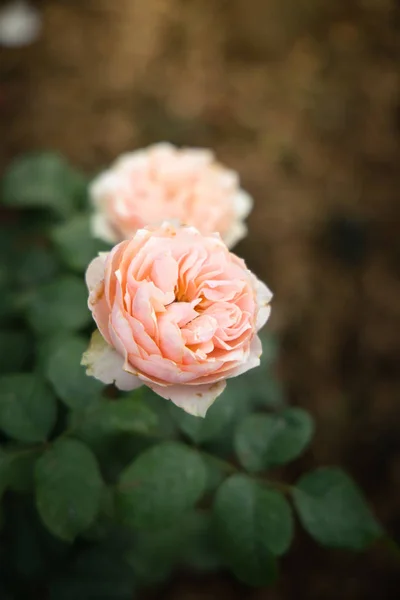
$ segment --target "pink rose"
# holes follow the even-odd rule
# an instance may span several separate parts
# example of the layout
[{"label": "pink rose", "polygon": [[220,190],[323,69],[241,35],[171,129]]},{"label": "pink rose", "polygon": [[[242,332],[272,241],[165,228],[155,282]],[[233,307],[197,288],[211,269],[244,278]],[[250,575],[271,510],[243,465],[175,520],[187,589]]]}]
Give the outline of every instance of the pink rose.
[{"label": "pink rose", "polygon": [[146,149],[122,155],[111,168],[98,176],[93,182],[90,189],[91,200],[95,210],[92,220],[92,228],[94,236],[113,244],[133,236],[137,230],[149,225],[157,226],[165,220],[172,221],[196,227],[205,235],[218,231],[229,248],[246,235],[247,230],[243,221],[252,209],[252,198],[240,188],[237,174],[217,163],[211,151],[202,149],[178,149],[168,143],[159,143]]},{"label": "pink rose", "polygon": [[262,348],[257,332],[266,322],[270,313],[271,291],[246,268],[244,261],[229,251],[218,234],[204,236],[192,227],[177,227],[165,222],[161,227],[139,229],[132,239],[121,242],[109,253],[103,253],[91,262],[86,273],[89,296],[88,304],[99,329],[94,335],[90,346],[81,362],[87,367],[87,373],[108,384],[113,383],[121,390],[131,390],[145,384],[165,399],[169,399],[189,413],[204,417],[207,409],[225,388],[226,380],[259,365]]}]

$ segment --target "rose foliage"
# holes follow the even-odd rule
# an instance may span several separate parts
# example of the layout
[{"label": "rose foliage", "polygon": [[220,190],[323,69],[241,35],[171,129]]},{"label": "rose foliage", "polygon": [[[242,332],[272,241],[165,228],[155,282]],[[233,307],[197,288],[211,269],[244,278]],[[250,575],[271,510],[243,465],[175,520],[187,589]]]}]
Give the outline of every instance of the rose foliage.
[{"label": "rose foliage", "polygon": [[[0,598],[12,600],[31,598],[57,600],[130,599],[135,590],[163,584],[178,568],[204,573],[227,571],[248,586],[272,585],[277,578],[279,558],[289,552],[298,528],[302,526],[318,545],[361,551],[383,534],[356,483],[338,467],[317,467],[299,477],[286,478],[285,466],[303,455],[302,464],[311,464],[306,455],[314,434],[314,420],[305,410],[289,405],[276,371],[279,343],[266,328],[259,333],[263,349],[261,365],[229,380],[202,419],[181,409],[185,390],[169,395],[170,375],[166,361],[150,371],[133,348],[130,361],[148,382],[127,392],[86,374],[80,363],[95,328],[88,304],[88,293],[84,278],[89,262],[112,248],[90,236],[91,209],[88,194],[91,179],[71,167],[62,157],[46,152],[19,157],[5,172],[1,184],[0,263],[0,487],[1,498],[0,573]],[[211,353],[210,336],[194,343],[195,332],[183,312],[160,319],[162,326],[178,331],[176,317],[183,319],[179,331],[186,344],[167,347],[169,352],[184,352],[186,362],[193,357],[187,350]],[[213,345],[217,338],[216,327],[225,317],[213,314],[204,312],[203,334],[213,327]],[[206,365],[204,374],[196,362],[193,372],[202,384],[221,380]],[[250,341],[241,330],[236,332],[240,357],[250,355]],[[166,257],[161,273],[173,273],[176,266]],[[100,315],[98,322],[104,339],[111,335]],[[230,368],[223,350],[212,355],[225,357],[218,369]],[[160,365],[164,375],[154,384]],[[196,301],[184,310],[195,310]],[[236,319],[236,308],[231,309],[232,319]]]}]

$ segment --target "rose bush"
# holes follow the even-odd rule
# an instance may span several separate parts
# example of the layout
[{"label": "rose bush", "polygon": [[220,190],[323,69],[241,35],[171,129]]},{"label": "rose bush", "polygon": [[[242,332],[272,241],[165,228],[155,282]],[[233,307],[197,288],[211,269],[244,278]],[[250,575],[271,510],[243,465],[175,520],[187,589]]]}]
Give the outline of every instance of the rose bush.
[{"label": "rose bush", "polygon": [[150,225],[158,225],[164,220],[174,220],[186,225],[193,225],[206,235],[218,231],[228,246],[232,247],[247,234],[244,220],[252,209],[252,198],[240,188],[237,174],[216,162],[212,151],[201,149],[179,149],[168,143],[159,143],[145,149],[123,155],[106,171],[95,178],[90,187],[90,197],[95,211],[92,220],[92,230],[95,236],[108,242],[116,243],[131,236],[140,228]]},{"label": "rose bush", "polygon": [[[9,166],[1,182],[0,247],[0,599],[61,600],[128,600],[140,596],[142,588],[165,583],[179,569],[203,574],[229,571],[242,582],[255,587],[274,584],[281,556],[288,552],[295,538],[296,525],[300,524],[320,546],[361,550],[385,535],[352,479],[337,467],[320,467],[318,452],[307,452],[315,430],[312,416],[300,407],[290,407],[278,376],[279,341],[267,326],[261,334],[263,349],[260,367],[255,369],[261,351],[257,330],[268,317],[270,293],[225,246],[218,236],[197,233],[193,228],[168,226],[141,230],[112,250],[89,235],[88,179],[59,156],[48,152],[22,155]],[[94,328],[83,274],[92,260],[87,275],[90,292],[89,302],[99,328],[87,357],[96,375],[106,383],[115,381],[120,388],[142,387],[125,392],[86,375],[80,363]],[[195,414],[204,413],[224,384],[226,377],[245,372],[231,383],[200,420],[159,396],[169,397]],[[299,466],[284,467],[306,453],[300,467],[312,469],[299,477]],[[289,577],[288,562],[282,563],[282,578]]]},{"label": "rose bush", "polygon": [[270,313],[271,291],[246,268],[245,262],[229,251],[218,234],[203,236],[193,227],[178,227],[165,223],[161,227],[138,230],[132,239],[120,243],[109,254],[101,253],[89,266],[86,277],[89,293],[89,306],[101,335],[95,334],[82,362],[89,368],[87,372],[105,383],[115,383],[121,390],[132,390],[144,383],[163,398],[169,399],[189,413],[204,417],[207,409],[225,388],[226,380],[259,365],[262,348],[257,332],[265,323]]}]

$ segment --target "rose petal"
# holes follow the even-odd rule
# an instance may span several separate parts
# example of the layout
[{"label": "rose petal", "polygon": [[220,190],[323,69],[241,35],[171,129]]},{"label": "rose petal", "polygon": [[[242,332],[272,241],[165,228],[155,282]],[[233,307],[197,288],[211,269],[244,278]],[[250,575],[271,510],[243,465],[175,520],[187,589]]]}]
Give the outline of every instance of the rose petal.
[{"label": "rose petal", "polygon": [[91,229],[94,237],[104,241],[111,244],[115,243],[119,241],[119,236],[113,228],[109,220],[103,213],[97,213],[92,216],[90,221],[91,225]]},{"label": "rose petal", "polygon": [[269,304],[272,300],[273,294],[265,284],[256,278],[256,285],[257,303],[259,307],[256,322],[256,329],[257,331],[262,328],[268,319],[271,311]]},{"label": "rose petal", "polygon": [[232,248],[241,240],[247,235],[247,228],[245,224],[241,222],[234,222],[229,229],[224,235],[224,240],[226,244],[229,248]]},{"label": "rose petal", "polygon": [[[148,227],[137,232],[133,238],[118,245],[108,254],[105,264],[97,258],[89,268],[87,278],[90,294],[89,305],[103,337],[109,345],[101,338],[101,350],[84,357],[84,363],[88,364],[92,373],[107,382],[116,381],[117,386],[131,389],[143,382],[161,396],[170,400],[191,414],[203,416],[215,398],[222,392],[227,378],[239,375],[259,365],[262,348],[255,328],[264,325],[269,313],[272,295],[269,289],[250,272],[243,260],[230,253],[218,235],[203,236],[193,227],[178,227],[166,222],[161,227]],[[169,176],[171,172],[168,167],[165,176]]]},{"label": "rose petal", "polygon": [[173,402],[177,406],[181,408],[186,412],[194,416],[205,417],[208,409],[219,395],[223,392],[226,386],[226,381],[222,380],[215,383],[195,386],[176,385],[164,387],[148,383],[149,387],[156,393],[162,397]]},{"label": "rose petal", "polygon": [[235,377],[244,373],[251,369],[260,366],[260,358],[262,354],[262,344],[260,338],[256,335],[251,342],[249,355],[246,361],[245,361],[229,373],[229,377]]},{"label": "rose petal", "polygon": [[158,322],[159,332],[159,345],[163,356],[177,363],[181,363],[182,362],[185,350],[185,346],[180,329],[177,324],[170,319],[166,313],[159,316]]},{"label": "rose petal", "polygon": [[97,257],[92,260],[87,269],[85,277],[86,282],[89,292],[93,291],[104,279],[105,275],[105,264],[108,254],[109,253],[100,253]]},{"label": "rose petal", "polygon": [[95,178],[90,187],[90,198],[97,214],[102,215],[102,219],[92,219],[92,226],[94,234],[108,241],[115,240],[115,234],[120,239],[132,237],[142,224],[157,225],[162,219],[195,226],[203,233],[209,235],[216,231],[220,231],[223,239],[231,245],[246,234],[246,228],[241,224],[252,208],[252,198],[241,189],[238,174],[218,163],[210,150],[197,148],[178,148],[168,143],[160,143],[138,151],[124,154],[107,170]]},{"label": "rose petal", "polygon": [[151,279],[156,286],[165,293],[169,292],[173,292],[178,280],[178,264],[171,254],[166,254],[157,257],[152,264],[151,275]]},{"label": "rose petal", "polygon": [[99,331],[93,333],[89,347],[83,355],[80,365],[87,366],[86,374],[92,376],[106,384],[110,384],[115,383],[116,387],[123,391],[129,391],[140,387],[143,383],[139,378],[123,370],[124,358],[120,355],[104,340]]}]

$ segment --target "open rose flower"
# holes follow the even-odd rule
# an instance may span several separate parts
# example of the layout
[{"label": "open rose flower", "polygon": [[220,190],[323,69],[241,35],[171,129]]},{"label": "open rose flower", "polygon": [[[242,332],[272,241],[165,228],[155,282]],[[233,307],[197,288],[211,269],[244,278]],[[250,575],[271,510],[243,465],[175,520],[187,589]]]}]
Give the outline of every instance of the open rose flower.
[{"label": "open rose flower", "polygon": [[211,151],[202,149],[179,149],[167,143],[160,143],[145,149],[123,155],[106,171],[99,175],[92,183],[89,191],[94,210],[92,221],[92,231],[95,236],[107,242],[116,243],[131,237],[139,229],[148,225],[157,226],[166,220],[196,227],[205,235],[218,231],[229,248],[233,247],[247,232],[244,222],[252,207],[252,198],[240,188],[237,174],[217,163]]},{"label": "open rose flower", "polygon": [[108,384],[115,383],[120,390],[132,390],[143,384],[193,415],[205,416],[207,409],[225,388],[226,380],[259,365],[262,348],[257,332],[265,323],[270,313],[271,291],[246,268],[244,261],[229,251],[217,233],[205,237],[192,227],[177,227],[165,222],[161,227],[139,229],[132,239],[121,242],[109,253],[103,253],[93,260],[85,274],[89,292],[89,306],[99,330],[94,334],[90,347],[83,356],[82,364],[87,366],[87,373]]}]

